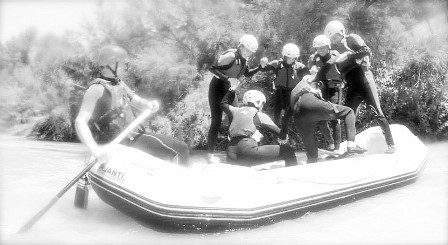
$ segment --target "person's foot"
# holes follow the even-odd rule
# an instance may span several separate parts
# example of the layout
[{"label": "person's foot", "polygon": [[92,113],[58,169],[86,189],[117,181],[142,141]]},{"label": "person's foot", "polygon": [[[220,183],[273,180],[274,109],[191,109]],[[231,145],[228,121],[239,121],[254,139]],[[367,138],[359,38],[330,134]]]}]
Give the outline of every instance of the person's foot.
[{"label": "person's foot", "polygon": [[353,147],[347,147],[347,151],[346,154],[362,154],[366,152],[367,152],[367,150],[362,148],[357,145]]},{"label": "person's foot", "polygon": [[394,145],[389,145],[387,150],[384,152],[387,154],[393,154],[397,151]]}]

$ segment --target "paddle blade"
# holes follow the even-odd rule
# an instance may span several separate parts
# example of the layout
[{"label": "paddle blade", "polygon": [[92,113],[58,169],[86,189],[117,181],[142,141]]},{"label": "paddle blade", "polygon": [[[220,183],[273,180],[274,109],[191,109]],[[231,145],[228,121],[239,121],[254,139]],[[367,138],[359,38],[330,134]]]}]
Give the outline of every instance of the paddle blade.
[{"label": "paddle blade", "polygon": [[89,183],[88,179],[86,175],[83,176],[83,177],[78,180],[77,185],[74,202],[74,206],[78,208],[85,209],[86,209],[88,205],[88,201],[89,189],[88,187]]}]

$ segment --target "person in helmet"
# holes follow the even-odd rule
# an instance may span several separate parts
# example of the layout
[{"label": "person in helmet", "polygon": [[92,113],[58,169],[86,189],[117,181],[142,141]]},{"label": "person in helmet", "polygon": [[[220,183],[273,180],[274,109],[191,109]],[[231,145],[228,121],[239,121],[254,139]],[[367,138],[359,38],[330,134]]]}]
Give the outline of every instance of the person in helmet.
[{"label": "person in helmet", "polygon": [[266,97],[260,91],[254,90],[250,90],[244,93],[243,98],[243,103],[242,107],[235,107],[231,105],[231,101],[233,101],[235,96],[235,91],[231,90],[226,94],[221,103],[221,108],[229,117],[233,118],[229,128],[230,143],[227,149],[227,157],[228,161],[239,165],[250,166],[266,163],[278,160],[285,160],[285,166],[292,166],[297,165],[297,161],[294,149],[286,145],[259,145],[262,136],[258,130],[262,128],[272,131],[276,136],[281,134],[280,129],[265,113],[261,112],[263,107],[266,102]]},{"label": "person in helmet", "polygon": [[[294,124],[304,144],[307,157],[307,163],[313,163],[318,161],[318,149],[314,135],[314,130],[318,122],[339,119],[344,121],[347,138],[347,150],[344,154],[348,155],[365,153],[367,151],[354,143],[356,134],[355,123],[355,113],[350,107],[332,103],[322,99],[320,92],[309,85],[310,76],[305,76],[291,92],[291,97],[290,104],[294,118]],[[288,127],[287,123],[282,123],[282,132],[286,131]],[[284,140],[284,135],[279,138]],[[289,122],[288,118],[283,121]]]},{"label": "person in helmet", "polygon": [[222,117],[222,111],[220,107],[221,100],[230,89],[235,89],[239,83],[238,79],[242,76],[250,77],[259,71],[260,67],[265,65],[266,62],[260,62],[260,66],[250,70],[247,64],[247,58],[254,54],[258,48],[258,41],[253,35],[243,35],[240,39],[236,49],[229,49],[220,55],[215,65],[214,65],[209,69],[214,75],[210,83],[208,96],[211,114],[211,124],[209,129],[207,141],[209,152],[209,161],[213,162],[219,160],[212,155],[215,149],[219,131],[221,127]]},{"label": "person in helmet", "polygon": [[[331,42],[329,38],[324,35],[317,35],[313,41],[313,47],[316,51],[309,58],[307,67],[315,73],[327,62],[331,64],[327,72],[323,74],[320,81],[315,82],[321,91],[323,99],[331,102],[335,104],[341,104],[343,82],[342,84],[342,78],[336,67],[335,62],[339,54],[337,50],[331,50]],[[330,121],[322,121],[318,123],[320,129],[329,145],[329,150],[338,150],[341,140],[341,126],[339,120],[334,120]],[[328,126],[329,123],[331,127]]]},{"label": "person in helmet", "polygon": [[[92,155],[98,159],[106,159],[109,150],[107,143],[111,142],[126,126],[134,120],[134,109],[143,110],[147,108],[152,109],[155,113],[159,108],[159,103],[155,100],[147,100],[142,98],[133,92],[124,82],[120,80],[119,76],[127,67],[128,56],[126,51],[119,46],[109,45],[99,50],[98,61],[100,68],[100,73],[99,77],[90,82],[88,87],[84,95],[82,104],[78,115],[75,120],[75,126],[78,137],[89,149]],[[170,160],[178,156],[179,163],[188,167],[189,161],[189,150],[186,144],[170,137],[145,133],[142,128],[139,132],[135,131],[130,134],[129,138],[121,142],[127,145],[144,151],[148,153],[166,160]]]},{"label": "person in helmet", "polygon": [[300,55],[300,51],[298,46],[292,43],[288,43],[282,47],[282,58],[269,62],[264,69],[266,71],[273,71],[275,74],[275,78],[273,82],[273,89],[275,90],[273,95],[274,113],[274,121],[279,125],[281,121],[282,110],[285,114],[289,106],[290,95],[292,90],[297,84],[300,80],[297,71],[305,68],[305,65],[297,61],[297,60]]},{"label": "person in helmet", "polygon": [[373,75],[370,69],[371,50],[360,36],[355,34],[346,34],[344,26],[340,21],[330,21],[325,28],[325,34],[331,41],[332,47],[341,53],[336,62],[337,67],[347,84],[347,92],[345,100],[345,105],[353,109],[356,113],[361,102],[365,101],[370,111],[374,113],[375,117],[383,131],[388,148],[385,153],[391,154],[396,152],[395,146],[389,124],[382,111],[376,86]]}]

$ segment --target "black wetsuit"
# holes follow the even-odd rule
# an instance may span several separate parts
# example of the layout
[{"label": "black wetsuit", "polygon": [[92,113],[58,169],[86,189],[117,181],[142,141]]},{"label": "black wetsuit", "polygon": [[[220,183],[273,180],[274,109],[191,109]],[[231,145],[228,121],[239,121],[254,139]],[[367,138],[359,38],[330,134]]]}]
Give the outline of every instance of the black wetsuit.
[{"label": "black wetsuit", "polygon": [[[335,104],[341,104],[342,92],[342,78],[340,74],[337,70],[335,64],[330,66],[330,68],[327,73],[323,75],[325,77],[322,77],[320,90],[321,90],[323,99]],[[329,144],[334,144],[336,149],[338,149],[341,141],[341,126],[339,120],[333,120],[329,121],[322,121],[318,123],[320,129],[324,137]],[[320,68],[324,65],[324,60],[329,60],[330,56],[334,56],[336,57],[340,54],[335,50],[331,50],[325,57],[321,57],[317,52],[311,55],[308,61],[308,70],[313,66]]]},{"label": "black wetsuit", "polygon": [[387,145],[392,146],[394,145],[394,141],[391,132],[389,124],[382,111],[376,86],[373,75],[369,68],[370,64],[371,51],[362,38],[355,34],[351,34],[345,37],[345,44],[341,43],[333,48],[335,49],[348,50],[349,54],[347,60],[338,63],[337,66],[344,78],[347,84],[347,92],[345,100],[345,105],[353,109],[356,113],[360,103],[364,100],[366,103],[368,110],[374,113],[375,117],[384,133]]},{"label": "black wetsuit", "polygon": [[[220,107],[221,100],[229,90],[231,86],[230,82],[227,80],[230,78],[239,78],[243,75],[249,77],[259,71],[259,67],[249,70],[245,60],[236,49],[230,49],[223,53],[219,59],[216,65],[211,67],[210,71],[215,75],[210,82],[208,95],[211,115],[211,122],[207,140],[208,148],[211,153],[215,150],[218,133],[220,129],[222,120],[222,111]],[[237,103],[236,97],[234,103],[235,106]]]},{"label": "black wetsuit", "polygon": [[296,71],[305,68],[305,65],[297,61],[292,64],[287,64],[286,60],[280,59],[269,62],[263,70],[270,71],[274,71],[275,75],[274,85],[275,89],[273,97],[274,111],[274,120],[277,124],[281,123],[281,111],[284,110],[286,111],[289,107],[291,91],[297,84],[300,80],[300,79]]},{"label": "black wetsuit", "polygon": [[[305,147],[308,163],[312,163],[318,161],[318,149],[314,135],[314,130],[318,122],[324,120],[331,120],[340,119],[344,121],[348,141],[354,141],[356,132],[355,127],[355,115],[352,109],[348,107],[322,100],[312,93],[307,91],[310,87],[305,76],[300,83],[294,88],[291,94],[291,106],[295,124],[299,134],[301,137]],[[282,131],[287,130],[287,123],[282,124]],[[288,117],[283,120],[288,122]]]}]

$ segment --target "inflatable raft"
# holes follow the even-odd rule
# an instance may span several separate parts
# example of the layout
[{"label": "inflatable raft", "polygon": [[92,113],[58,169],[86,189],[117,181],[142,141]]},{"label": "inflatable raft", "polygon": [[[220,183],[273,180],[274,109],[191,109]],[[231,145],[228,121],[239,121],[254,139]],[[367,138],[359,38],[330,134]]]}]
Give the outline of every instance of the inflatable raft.
[{"label": "inflatable raft", "polygon": [[394,154],[382,154],[387,149],[380,127],[370,128],[357,135],[356,143],[369,151],[364,155],[342,159],[325,161],[285,168],[283,161],[252,168],[227,164],[199,164],[191,169],[166,162],[136,149],[120,146],[107,163],[99,164],[93,167],[88,175],[94,190],[102,200],[114,207],[144,222],[148,221],[154,224],[171,224],[183,227],[225,227],[255,226],[268,222],[296,217],[297,213],[305,212],[313,208],[367,193],[372,194],[376,191],[389,189],[415,180],[424,168],[428,155],[428,151],[424,144],[403,125],[390,125],[398,152]]}]

